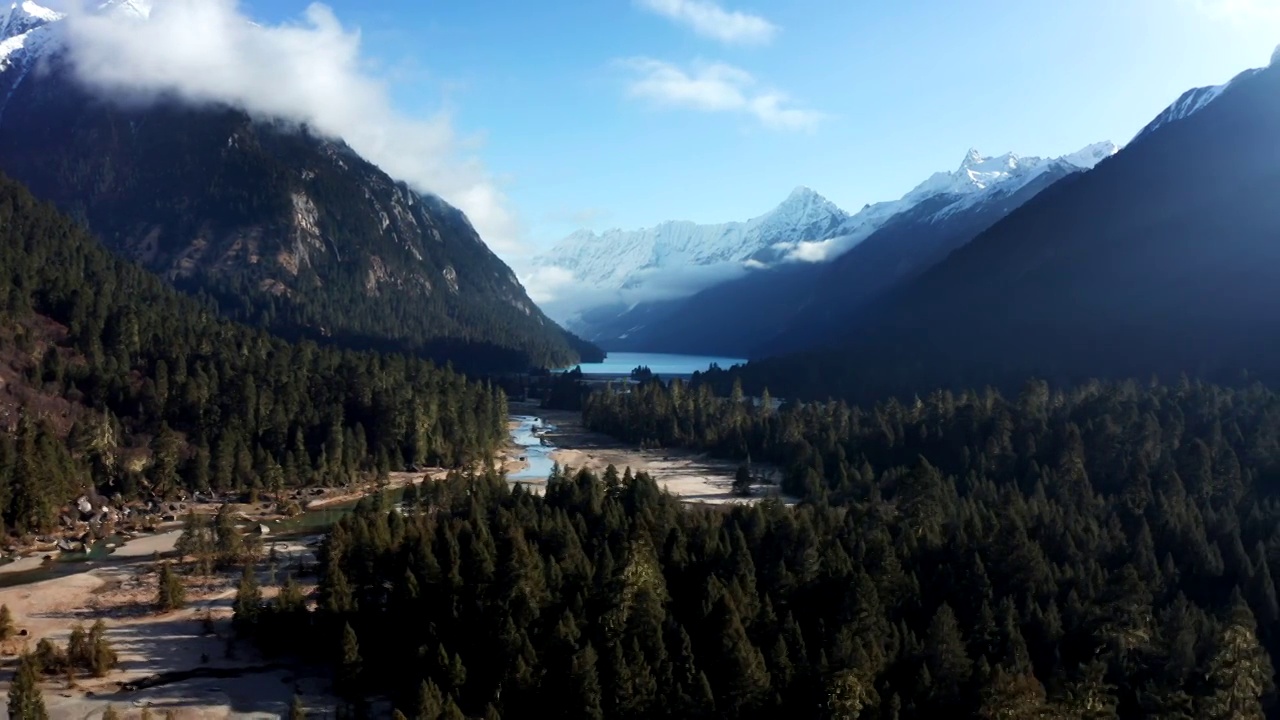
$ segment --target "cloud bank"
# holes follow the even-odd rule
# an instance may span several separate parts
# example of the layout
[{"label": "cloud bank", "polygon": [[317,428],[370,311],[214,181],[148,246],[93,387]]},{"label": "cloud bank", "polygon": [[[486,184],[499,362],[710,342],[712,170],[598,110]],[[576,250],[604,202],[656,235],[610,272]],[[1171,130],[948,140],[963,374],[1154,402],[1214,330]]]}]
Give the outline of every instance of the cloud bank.
[{"label": "cloud bank", "polygon": [[620,61],[621,65],[633,73],[634,77],[628,88],[628,95],[666,107],[676,107],[708,112],[731,112],[752,116],[767,128],[782,130],[813,130],[825,116],[821,112],[794,107],[786,95],[778,91],[760,87],[755,78],[745,70],[723,63],[696,63],[689,72],[674,64],[650,58],[639,57]]},{"label": "cloud bank", "polygon": [[732,261],[706,265],[691,265],[679,267],[653,268],[639,272],[629,281],[630,286],[621,289],[594,287],[587,281],[577,278],[571,270],[555,266],[542,266],[531,269],[521,280],[532,298],[554,321],[572,326],[576,317],[582,313],[596,308],[624,306],[629,307],[642,302],[658,301],[687,297],[714,285],[738,278],[753,270],[760,269],[765,265]]},{"label": "cloud bank", "polygon": [[424,191],[437,194],[464,211],[489,245],[501,254],[519,252],[517,224],[494,180],[479,162],[461,152],[467,140],[456,133],[446,112],[427,118],[410,117],[394,108],[387,83],[370,71],[361,53],[360,32],[345,28],[327,6],[312,3],[297,20],[276,25],[257,25],[240,10],[236,0],[166,0],[148,11],[122,12],[143,2],[129,0],[113,11],[93,12],[73,7],[66,21],[69,60],[79,79],[105,96],[141,100],[172,96],[187,102],[233,105],[255,116],[304,123],[319,133],[344,140],[351,148],[395,178]]},{"label": "cloud bank", "polygon": [[728,44],[766,44],[772,41],[779,29],[763,17],[738,11],[730,11],[709,0],[635,0],[639,6],[689,28],[699,35]]}]

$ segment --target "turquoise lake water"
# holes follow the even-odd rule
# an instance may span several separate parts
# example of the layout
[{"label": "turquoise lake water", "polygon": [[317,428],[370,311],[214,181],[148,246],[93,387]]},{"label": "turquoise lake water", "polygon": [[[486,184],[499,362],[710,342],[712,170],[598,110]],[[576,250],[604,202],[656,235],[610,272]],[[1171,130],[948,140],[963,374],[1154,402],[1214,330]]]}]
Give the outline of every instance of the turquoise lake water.
[{"label": "turquoise lake water", "polygon": [[647,366],[657,375],[664,377],[687,377],[696,372],[706,371],[713,363],[726,370],[736,364],[746,363],[745,359],[708,356],[679,355],[648,353],[620,353],[610,353],[603,363],[585,363],[580,366],[585,376],[625,376],[639,366]]}]

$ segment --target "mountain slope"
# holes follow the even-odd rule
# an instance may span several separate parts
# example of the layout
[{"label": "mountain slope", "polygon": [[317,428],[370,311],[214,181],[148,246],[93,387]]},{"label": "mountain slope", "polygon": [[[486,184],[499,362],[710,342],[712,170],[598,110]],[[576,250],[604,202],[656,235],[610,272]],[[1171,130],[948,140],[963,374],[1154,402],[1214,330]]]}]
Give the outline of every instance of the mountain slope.
[{"label": "mountain slope", "polygon": [[575,321],[570,327],[592,327],[578,315],[617,304],[628,306],[638,301],[687,295],[723,278],[741,273],[745,265],[758,265],[778,260],[799,240],[821,241],[844,234],[850,216],[810,188],[798,187],[773,211],[747,221],[708,225],[676,220],[638,231],[609,230],[599,234],[585,230],[573,233],[533,260],[536,268],[557,268],[574,276],[577,295],[550,306],[554,315]]},{"label": "mountain slope", "polygon": [[863,396],[913,392],[937,386],[1015,385],[1032,374],[1067,383],[1094,376],[1143,377],[1154,374],[1231,375],[1246,369],[1260,377],[1280,378],[1280,211],[1274,200],[1280,193],[1280,66],[1243,74],[1195,112],[1150,130],[1096,170],[1059,182],[909,284],[871,305],[847,329],[839,349],[767,361],[747,368],[748,384],[769,384],[782,393]]},{"label": "mountain slope", "polygon": [[[767,355],[819,344],[861,304],[930,266],[1059,179],[1088,168],[1116,151],[1114,144],[1098,143],[1065,157],[1053,159],[1023,158],[1010,154],[990,159],[971,149],[955,172],[937,173],[899,200],[870,206],[846,224],[847,228],[875,227],[847,251],[827,263],[784,262],[714,286],[683,300],[636,306],[607,325],[595,327],[589,337],[611,349],[752,356]],[[797,252],[831,250],[813,245],[797,247]]]},{"label": "mountain slope", "polygon": [[125,501],[193,492],[273,492],[300,485],[345,484],[359,476],[413,465],[463,467],[487,458],[506,441],[506,402],[501,392],[423,360],[322,348],[310,343],[291,343],[217,317],[207,306],[174,290],[157,277],[111,254],[83,229],[13,181],[0,174],[0,428],[0,520],[8,531],[48,533],[57,523],[61,507],[88,490]]},{"label": "mountain slope", "polygon": [[288,336],[314,337],[347,345],[421,353],[475,370],[522,369],[531,365],[566,365],[591,348],[564,333],[532,303],[512,272],[486,246],[463,214],[436,197],[420,195],[365,161],[340,142],[316,136],[301,128],[255,119],[231,107],[192,107],[171,103],[121,105],[103,101],[76,84],[58,58],[58,16],[28,2],[14,8],[4,22],[9,50],[0,60],[0,168],[84,222],[113,250],[138,261],[186,290],[209,294],[230,317],[256,322]]}]

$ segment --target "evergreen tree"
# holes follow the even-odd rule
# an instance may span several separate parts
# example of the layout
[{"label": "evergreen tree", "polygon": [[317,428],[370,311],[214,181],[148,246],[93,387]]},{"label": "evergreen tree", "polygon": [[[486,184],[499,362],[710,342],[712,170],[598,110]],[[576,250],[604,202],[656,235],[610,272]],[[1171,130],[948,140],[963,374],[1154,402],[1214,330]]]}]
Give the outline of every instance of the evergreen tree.
[{"label": "evergreen tree", "polygon": [[233,605],[233,623],[243,630],[252,626],[257,623],[263,607],[262,594],[258,584],[256,573],[252,565],[244,565]]},{"label": "evergreen tree", "polygon": [[345,695],[354,697],[358,695],[363,668],[363,662],[356,633],[349,624],[344,624],[342,632],[342,639],[340,668],[338,682],[339,689]]},{"label": "evergreen tree", "polygon": [[1239,720],[1260,719],[1264,717],[1262,700],[1273,688],[1273,671],[1270,659],[1256,637],[1255,621],[1252,613],[1237,592],[1225,623],[1219,632],[1208,670],[1209,694],[1202,698],[1199,715],[1206,720],[1225,720],[1230,717]]},{"label": "evergreen tree", "polygon": [[48,716],[38,684],[38,674],[33,657],[23,654],[18,661],[17,668],[9,689],[7,709],[9,718],[13,720],[48,720]]},{"label": "evergreen tree", "polygon": [[429,680],[425,680],[420,684],[418,696],[417,712],[413,720],[439,720],[444,711],[444,699],[443,695],[437,686]]},{"label": "evergreen tree", "polygon": [[0,605],[0,642],[4,642],[9,640],[16,635],[17,631],[14,622],[11,611],[7,605]]},{"label": "evergreen tree", "polygon": [[170,612],[185,607],[185,589],[180,579],[174,571],[171,564],[166,562],[160,565],[158,587],[158,593],[156,605],[160,612]]},{"label": "evergreen tree", "polygon": [[99,618],[91,627],[87,636],[87,643],[89,655],[88,668],[95,677],[100,677],[104,676],[118,665],[118,655],[111,646],[106,636],[106,624]]}]

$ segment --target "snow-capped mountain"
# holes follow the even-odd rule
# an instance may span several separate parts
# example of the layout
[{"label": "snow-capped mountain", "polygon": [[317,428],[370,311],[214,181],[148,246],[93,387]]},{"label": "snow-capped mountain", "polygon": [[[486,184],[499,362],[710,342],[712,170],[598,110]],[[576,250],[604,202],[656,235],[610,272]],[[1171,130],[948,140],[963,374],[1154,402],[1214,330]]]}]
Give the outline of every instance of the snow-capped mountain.
[{"label": "snow-capped mountain", "polygon": [[28,1],[12,4],[0,22],[0,72],[16,67],[19,72],[27,72],[54,37],[52,24],[64,19],[65,15]]},{"label": "snow-capped mountain", "polygon": [[[19,77],[11,84],[16,89],[40,60],[61,48],[58,24],[67,18],[65,14],[28,0],[11,3],[0,22],[0,72],[15,69]],[[106,0],[95,7],[93,12],[144,19],[149,18],[152,10],[151,0]],[[0,100],[0,112],[3,112],[7,97]]]},{"label": "snow-capped mountain", "polygon": [[[1184,119],[1200,111],[1220,98],[1225,91],[1262,72],[1265,68],[1253,68],[1240,73],[1226,83],[1219,85],[1195,88],[1187,91],[1149,123],[1135,136],[1135,140],[1146,136],[1162,126]],[[1270,66],[1280,65],[1280,47],[1277,47],[1270,60]]]},{"label": "snow-capped mountain", "polygon": [[1011,153],[990,158],[970,149],[956,171],[936,173],[899,199],[868,205],[852,216],[809,188],[799,187],[775,209],[752,220],[712,225],[673,221],[637,231],[577,231],[534,260],[535,268],[555,268],[571,274],[580,293],[546,304],[551,315],[588,334],[611,318],[649,300],[688,296],[750,270],[791,262],[826,262],[848,251],[894,218],[924,206],[936,221],[993,199],[1011,196],[1048,173],[1067,174],[1090,168],[1119,150],[1115,144],[1104,141],[1059,158],[1022,157]]},{"label": "snow-capped mountain", "polygon": [[706,266],[750,261],[776,244],[799,240],[822,240],[839,233],[850,218],[845,212],[809,188],[799,187],[782,203],[770,212],[749,221],[707,225],[684,221],[670,221],[651,228],[634,231],[611,229],[600,234],[587,230],[578,231],[559,242],[547,253],[534,260],[537,267],[557,267],[571,271],[578,280],[595,287],[621,290],[636,288],[641,284],[646,272],[693,265]]}]

